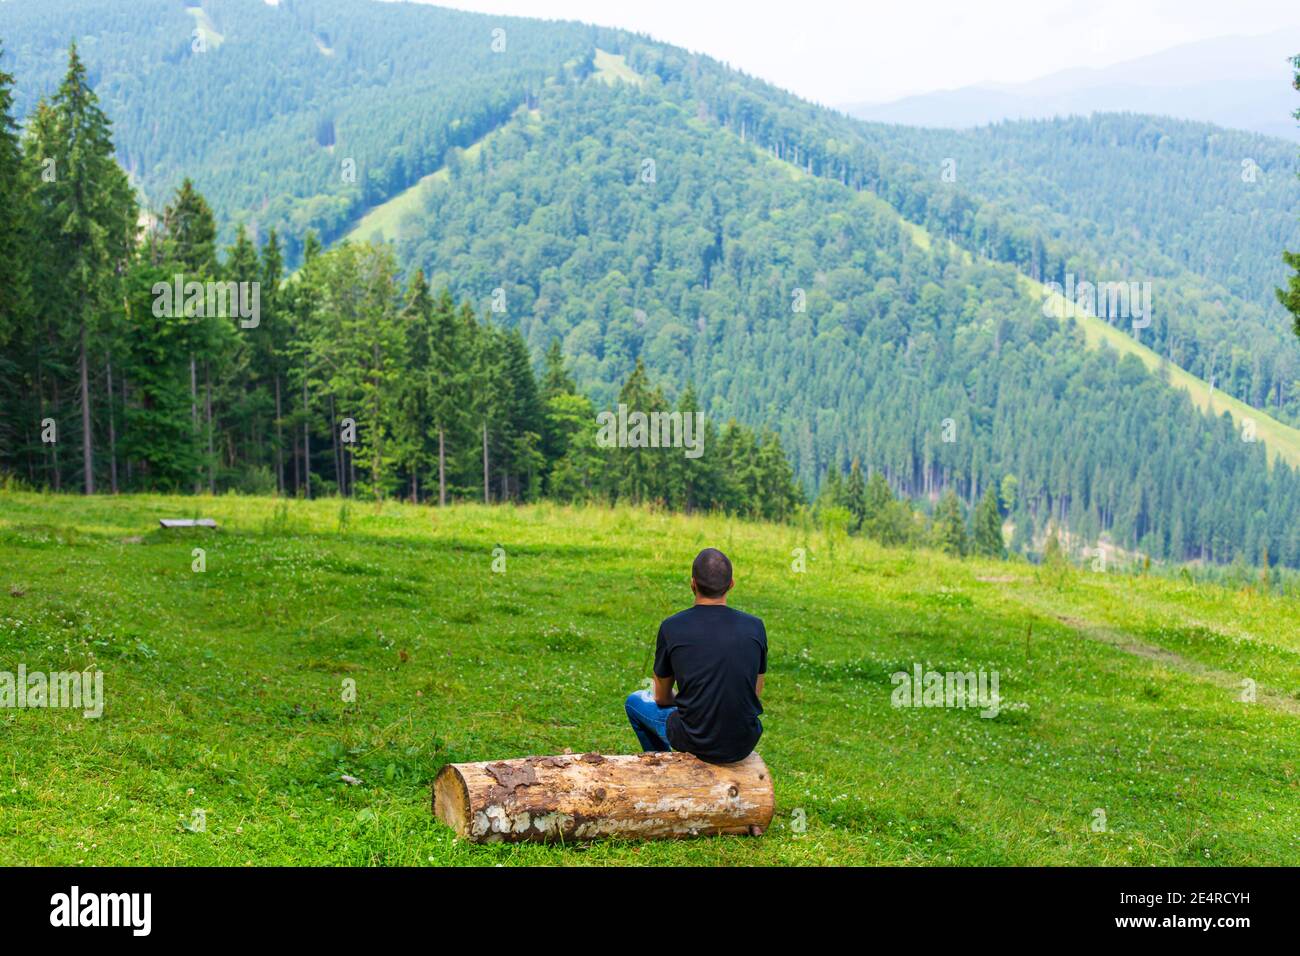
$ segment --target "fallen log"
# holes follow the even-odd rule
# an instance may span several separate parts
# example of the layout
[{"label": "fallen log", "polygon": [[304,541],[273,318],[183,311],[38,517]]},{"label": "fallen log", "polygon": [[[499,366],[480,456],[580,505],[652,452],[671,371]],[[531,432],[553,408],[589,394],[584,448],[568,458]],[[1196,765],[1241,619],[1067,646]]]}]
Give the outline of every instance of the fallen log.
[{"label": "fallen log", "polygon": [[650,753],[609,756],[587,753],[444,765],[433,784],[433,813],[463,837],[474,843],[594,839],[606,837],[652,839],[751,833],[751,827],[767,828],[775,811],[772,779],[761,757],[754,753],[738,763],[714,765],[684,753]]}]

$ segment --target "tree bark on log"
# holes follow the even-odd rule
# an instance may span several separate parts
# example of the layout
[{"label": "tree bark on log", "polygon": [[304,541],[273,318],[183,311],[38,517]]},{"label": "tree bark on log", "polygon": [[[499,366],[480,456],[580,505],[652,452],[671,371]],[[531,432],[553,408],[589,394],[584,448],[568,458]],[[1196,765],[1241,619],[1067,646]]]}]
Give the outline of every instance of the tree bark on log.
[{"label": "tree bark on log", "polygon": [[502,761],[449,764],[440,769],[433,786],[433,813],[461,836],[474,843],[568,840],[581,841],[608,837],[655,839],[751,833],[751,827],[767,828],[774,813],[774,794],[770,773],[756,752],[738,763],[714,765],[682,752],[608,756],[591,753],[579,755],[537,756]]}]

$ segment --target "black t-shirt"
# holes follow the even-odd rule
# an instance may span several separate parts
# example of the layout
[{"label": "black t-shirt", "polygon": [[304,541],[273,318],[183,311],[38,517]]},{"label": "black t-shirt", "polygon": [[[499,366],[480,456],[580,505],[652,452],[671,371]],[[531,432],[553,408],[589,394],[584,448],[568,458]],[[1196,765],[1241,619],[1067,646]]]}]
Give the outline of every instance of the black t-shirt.
[{"label": "black t-shirt", "polygon": [[759,717],[763,710],[756,692],[756,679],[766,671],[767,641],[763,620],[724,605],[696,605],[663,621],[658,632],[653,673],[660,678],[673,677],[677,683],[676,709],[667,720],[667,740],[674,750],[691,753],[712,764],[740,761],[750,754],[763,732]]}]

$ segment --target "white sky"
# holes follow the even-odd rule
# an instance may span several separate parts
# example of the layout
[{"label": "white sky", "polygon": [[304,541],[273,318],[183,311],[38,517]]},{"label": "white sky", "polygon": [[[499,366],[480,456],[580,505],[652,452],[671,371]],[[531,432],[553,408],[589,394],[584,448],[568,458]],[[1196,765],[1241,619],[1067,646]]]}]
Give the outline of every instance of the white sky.
[{"label": "white sky", "polygon": [[887,101],[911,94],[988,82],[1020,82],[1074,66],[1105,66],[1197,40],[1221,36],[1266,34],[1286,28],[1295,29],[1300,52],[1300,4],[1292,0],[925,0],[565,0],[431,0],[443,6],[488,13],[577,20],[633,30],[711,56],[807,98],[830,105],[867,101]]}]

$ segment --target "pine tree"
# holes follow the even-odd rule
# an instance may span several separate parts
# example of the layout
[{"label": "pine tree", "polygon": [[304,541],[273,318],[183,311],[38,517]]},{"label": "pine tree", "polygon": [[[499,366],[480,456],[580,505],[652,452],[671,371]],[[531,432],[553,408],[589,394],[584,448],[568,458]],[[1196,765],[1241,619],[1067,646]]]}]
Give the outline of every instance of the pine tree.
[{"label": "pine tree", "polygon": [[607,497],[607,452],[597,445],[594,425],[595,413],[591,400],[580,394],[556,393],[547,400],[547,413],[548,427],[562,437],[563,452],[560,458],[552,463],[548,477],[548,495],[564,501],[592,501]]},{"label": "pine tree", "polygon": [[185,178],[171,203],[165,208],[163,217],[164,241],[164,253],[169,261],[181,266],[201,282],[216,275],[218,269],[215,220],[211,208],[189,178]]},{"label": "pine tree", "polygon": [[[28,262],[29,254],[27,230],[30,226],[29,184],[25,181],[22,151],[13,114],[13,77],[0,69],[0,208],[5,212],[0,218],[0,353],[30,308]],[[0,47],[0,61],[4,58]]]},{"label": "pine tree", "polygon": [[[241,224],[218,274],[233,293],[226,299],[227,314],[209,317],[212,345],[204,359],[204,428],[210,493],[216,493],[218,455],[217,446],[225,448],[229,457],[225,464],[232,471],[243,461],[246,468],[253,466],[266,431],[267,395],[262,386],[268,357],[261,344],[267,341],[259,319],[257,328],[242,328],[241,315],[251,303],[239,302],[241,290],[255,283],[260,283],[261,263],[246,228]],[[218,420],[222,409],[227,410],[227,421]]]},{"label": "pine tree", "polygon": [[409,283],[401,318],[404,330],[408,371],[399,382],[398,409],[399,419],[395,427],[396,457],[407,472],[411,501],[419,502],[420,474],[432,460],[428,443],[429,410],[432,403],[433,382],[432,373],[432,329],[433,301],[423,270],[417,270]]},{"label": "pine tree", "polygon": [[1005,550],[1002,533],[1002,517],[999,507],[997,490],[994,485],[989,484],[973,515],[973,529],[971,542],[974,553],[983,556],[1001,558],[1005,556]]},{"label": "pine tree", "polygon": [[[195,189],[192,182],[186,178],[163,214],[163,255],[174,270],[167,279],[180,282],[182,289],[190,282],[206,283],[215,279],[219,269],[216,248],[216,228],[214,216],[207,202]],[[216,320],[204,313],[194,314],[187,301],[172,303],[173,311],[187,318],[192,440],[196,448],[203,446],[198,379],[199,358],[207,359],[221,340],[221,330]],[[195,493],[201,488],[197,471],[194,478]],[[204,460],[211,469],[210,456]]]},{"label": "pine tree", "polygon": [[711,420],[706,416],[696,416],[700,409],[697,394],[692,384],[688,384],[681,394],[677,406],[684,424],[689,418],[694,429],[697,421],[702,424],[692,437],[702,445],[702,452],[698,458],[673,457],[675,480],[671,498],[673,507],[689,512],[722,506],[725,490],[724,477],[721,472],[721,461],[716,443],[717,437]]},{"label": "pine tree", "polygon": [[463,350],[468,343],[457,320],[455,305],[449,291],[444,289],[435,304],[430,325],[430,365],[428,371],[430,381],[429,412],[432,425],[437,437],[439,504],[443,507],[447,502],[447,456],[448,442],[468,444],[464,413],[469,404],[467,392],[469,377]]},{"label": "pine tree", "polygon": [[851,464],[848,478],[843,490],[843,498],[840,504],[847,508],[853,516],[852,532],[860,532],[867,513],[866,485],[859,460],[855,457]]},{"label": "pine tree", "polygon": [[[576,386],[565,365],[560,339],[552,339],[544,359],[543,372],[540,384],[540,397],[544,407],[540,450],[548,474],[546,480],[549,488],[549,470],[564,456],[570,435],[569,426],[570,409],[564,403],[556,404],[557,397],[576,395]],[[562,409],[561,414],[557,415],[552,412]]]},{"label": "pine tree", "polygon": [[329,366],[329,388],[349,402],[356,424],[356,455],[369,466],[369,494],[378,501],[390,490],[396,448],[391,444],[396,422],[402,372],[406,365],[406,339],[398,308],[399,292],[392,252],[387,246],[346,244],[321,256],[323,285],[316,325],[315,355]]},{"label": "pine tree", "polygon": [[502,424],[505,405],[504,398],[506,391],[499,333],[489,322],[479,325],[470,306],[465,302],[460,311],[459,325],[464,339],[468,344],[468,371],[467,393],[469,397],[468,410],[472,421],[477,429],[481,450],[482,473],[481,487],[484,504],[491,502],[491,469],[494,444],[499,445],[498,427]]},{"label": "pine tree", "polygon": [[913,512],[909,502],[896,500],[888,482],[880,471],[875,470],[868,479],[865,495],[865,515],[862,528],[864,534],[886,546],[896,546],[908,543],[912,537]]},{"label": "pine tree", "polygon": [[835,508],[842,507],[840,503],[843,496],[843,477],[840,466],[833,464],[828,467],[818,498],[818,508]]},{"label": "pine tree", "polygon": [[126,175],[115,162],[109,121],[99,107],[74,42],[69,49],[68,70],[40,123],[33,125],[33,155],[41,170],[35,194],[34,214],[44,246],[35,254],[59,265],[44,275],[41,286],[46,307],[70,320],[70,334],[77,357],[79,403],[81,411],[82,490],[87,494],[95,493],[94,428],[94,403],[91,392],[91,355],[100,353],[98,338],[106,309],[120,309],[123,301],[121,279],[134,244],[137,209]]},{"label": "pine tree", "polygon": [[757,461],[760,477],[757,513],[766,520],[780,522],[790,519],[803,496],[801,490],[795,481],[793,472],[778,435],[774,431],[766,430],[760,435],[757,446]]},{"label": "pine tree", "polygon": [[[646,447],[615,447],[609,449],[610,496],[617,500],[627,500],[635,503],[663,499],[665,490],[664,477],[657,454],[663,450]],[[618,393],[617,405],[626,406],[628,417],[637,412],[648,417],[652,412],[665,410],[665,403],[659,389],[652,384],[642,361],[638,358],[632,371]],[[629,446],[633,436],[629,434]],[[617,419],[618,408],[614,412]],[[629,425],[629,433],[634,429]]]},{"label": "pine tree", "polygon": [[[0,69],[0,210],[4,211],[0,218],[0,409],[15,410],[29,404],[30,396],[23,386],[20,365],[14,359],[21,351],[18,346],[22,329],[27,326],[31,307],[29,262],[31,217],[30,187],[13,114],[13,77]],[[18,455],[27,449],[19,449],[19,414],[0,415],[0,468],[18,465]],[[36,419],[29,411],[25,417]],[[0,46],[0,61],[4,58]]]},{"label": "pine tree", "polygon": [[540,449],[545,417],[544,408],[525,342],[517,327],[504,333],[502,337],[503,382],[506,387],[503,442],[504,458],[502,465],[503,500],[512,497],[529,500],[540,485],[540,477],[545,460]]},{"label": "pine tree", "polygon": [[557,394],[576,394],[577,390],[575,382],[566,367],[563,352],[559,337],[551,341],[544,359],[543,377],[540,384],[542,399],[548,399]]},{"label": "pine tree", "polygon": [[284,470],[283,389],[286,373],[287,354],[293,332],[281,288],[284,271],[284,261],[276,230],[272,229],[262,249],[260,287],[262,327],[259,337],[259,351],[272,384],[275,436],[273,456],[277,493],[283,495],[286,485]]},{"label": "pine tree", "polygon": [[[321,327],[321,309],[326,267],[319,240],[314,232],[309,232],[304,240],[303,261],[294,282],[287,283],[286,312],[292,316],[293,337],[287,350],[287,379],[294,409],[288,417],[293,435],[294,494],[308,498],[312,497],[312,471],[311,428],[313,387],[319,389],[327,376],[321,373],[328,368],[329,359],[324,351],[327,337]],[[339,491],[350,496],[355,493],[349,472],[353,463],[350,452],[338,446],[338,409],[332,391],[328,396],[330,407],[329,423],[334,447],[334,467]]]},{"label": "pine tree", "polygon": [[962,512],[961,503],[954,490],[950,488],[944,492],[935,510],[932,521],[932,541],[944,553],[955,556],[963,556],[967,551],[966,525]]},{"label": "pine tree", "polygon": [[130,402],[123,400],[123,438],[120,449],[127,466],[128,484],[141,489],[176,491],[190,489],[201,462],[194,440],[188,362],[184,360],[190,334],[185,318],[177,313],[155,315],[155,285],[172,282],[170,268],[160,261],[162,252],[155,250],[152,236],[143,254],[137,257],[126,277],[127,319],[122,337],[121,389],[124,395],[129,385]]}]

